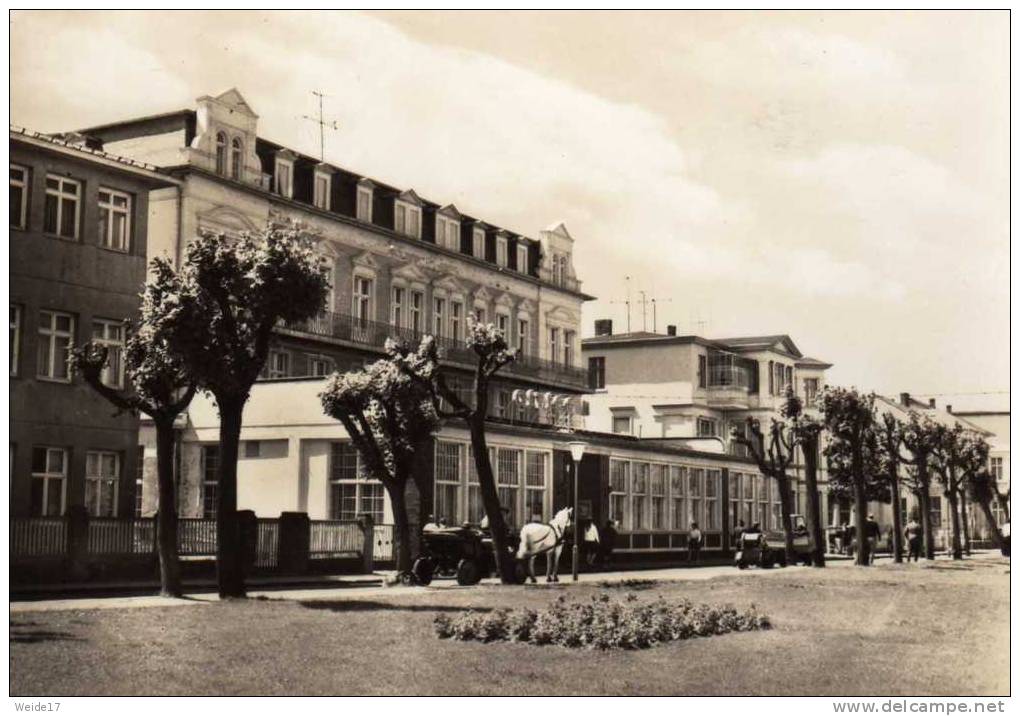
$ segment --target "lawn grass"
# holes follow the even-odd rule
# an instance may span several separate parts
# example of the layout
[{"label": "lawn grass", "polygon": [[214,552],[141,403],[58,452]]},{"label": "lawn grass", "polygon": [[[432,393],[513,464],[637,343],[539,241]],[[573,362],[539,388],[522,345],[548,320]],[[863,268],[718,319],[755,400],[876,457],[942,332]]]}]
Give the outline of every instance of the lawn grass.
[{"label": "lawn grass", "polygon": [[682,641],[633,652],[599,652],[507,643],[486,644],[436,639],[431,622],[436,614],[473,609],[546,605],[560,593],[583,599],[605,588],[597,585],[445,589],[390,596],[324,601],[249,600],[184,607],[21,613],[11,619],[11,695],[162,694],[740,694],[893,695],[1006,694],[1009,690],[1009,567],[1005,560],[975,560],[929,567],[885,565],[873,568],[791,569],[768,575],[739,574],[701,582],[663,582],[630,589],[642,600],[680,598],[746,607],[753,603],[772,618],[774,629]]}]

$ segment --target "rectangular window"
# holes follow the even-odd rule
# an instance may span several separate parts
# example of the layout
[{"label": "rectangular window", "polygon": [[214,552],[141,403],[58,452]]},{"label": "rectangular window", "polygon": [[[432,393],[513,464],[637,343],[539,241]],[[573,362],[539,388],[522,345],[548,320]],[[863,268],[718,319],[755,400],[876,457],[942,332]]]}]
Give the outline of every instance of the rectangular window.
[{"label": "rectangular window", "polygon": [[18,374],[20,344],[21,322],[21,318],[22,314],[20,305],[9,305],[9,361],[10,375],[14,376]]},{"label": "rectangular window", "polygon": [[457,341],[462,340],[462,322],[463,306],[461,302],[451,302],[450,327],[450,337]]},{"label": "rectangular window", "polygon": [[460,251],[460,225],[458,221],[447,221],[446,240],[446,246],[452,251]]},{"label": "rectangular window", "polygon": [[53,381],[70,382],[70,374],[68,364],[70,349],[74,339],[74,317],[69,314],[41,310],[38,332],[37,377]]},{"label": "rectangular window", "polygon": [[816,398],[818,391],[818,384],[819,382],[817,378],[808,378],[804,380],[804,389],[805,399],[808,403],[812,403]]},{"label": "rectangular window", "polygon": [[572,331],[567,331],[565,330],[563,334],[564,341],[563,350],[563,364],[568,367],[574,365],[574,353],[575,333]]},{"label": "rectangular window", "polygon": [[621,530],[630,530],[630,525],[628,498],[627,498],[630,479],[630,462],[623,460],[610,460],[610,493],[609,497],[610,517]]},{"label": "rectangular window", "polygon": [[698,355],[698,372],[697,376],[698,382],[698,387],[703,389],[707,387],[707,357],[703,355]]},{"label": "rectangular window", "polygon": [[478,259],[485,260],[485,230],[477,228],[473,230],[472,237],[472,255]]},{"label": "rectangular window", "polygon": [[98,345],[104,346],[107,351],[107,358],[101,374],[101,379],[104,384],[112,388],[120,389],[123,385],[124,373],[123,357],[125,344],[125,327],[123,322],[104,319],[94,319],[92,327],[92,342]]},{"label": "rectangular window", "polygon": [[405,289],[401,287],[393,287],[391,296],[391,324],[398,328],[403,327],[404,314],[404,301]]},{"label": "rectangular window", "polygon": [[520,450],[505,448],[497,448],[497,484],[501,506],[509,510],[507,517],[508,526],[515,528],[521,526],[520,515],[520,508],[518,504],[521,484],[522,454]]},{"label": "rectangular window", "polygon": [[631,496],[632,506],[631,513],[633,530],[648,530],[648,517],[647,513],[648,499],[648,472],[649,464],[637,462],[632,464],[633,475]]},{"label": "rectangular window", "polygon": [[107,188],[100,187],[98,195],[99,221],[99,233],[100,245],[106,248],[123,252],[130,251],[131,195]]},{"label": "rectangular window", "polygon": [[588,387],[592,390],[598,390],[605,389],[605,357],[590,357],[588,360]]},{"label": "rectangular window", "polygon": [[745,475],[743,479],[744,480],[742,497],[743,503],[743,511],[744,517],[747,521],[747,526],[751,526],[760,520],[756,510],[756,496],[759,491],[758,482],[760,478],[756,475]]},{"label": "rectangular window", "polygon": [[704,528],[702,509],[703,503],[702,499],[703,493],[704,469],[700,468],[692,468],[688,470],[688,488],[689,506],[690,510],[689,515],[690,525],[693,529],[694,523],[698,523],[699,527]]},{"label": "rectangular window", "polygon": [[[468,445],[467,471],[468,477],[468,521],[473,524],[479,524],[485,515],[484,505],[482,500],[481,491],[476,468],[472,446]],[[496,448],[489,448],[489,455],[490,463],[495,467]]]},{"label": "rectangular window", "polygon": [[519,242],[516,247],[517,261],[517,271],[526,274],[529,272],[528,247]]},{"label": "rectangular window", "polygon": [[1003,457],[990,457],[990,471],[996,482],[1001,482],[1003,478]]},{"label": "rectangular window", "polygon": [[935,529],[941,528],[942,524],[942,504],[940,496],[930,496],[930,509],[932,528]]},{"label": "rectangular window", "polygon": [[697,437],[717,437],[717,424],[714,419],[698,417],[697,420]]},{"label": "rectangular window", "polygon": [[78,231],[80,208],[81,185],[78,181],[54,175],[46,175],[46,191],[44,213],[44,229],[46,233],[69,239],[78,239]]},{"label": "rectangular window", "polygon": [[85,503],[91,517],[115,517],[117,510],[117,496],[120,471],[120,458],[117,453],[104,451],[89,451],[86,455]]},{"label": "rectangular window", "polygon": [[618,434],[623,434],[628,435],[632,434],[632,416],[628,415],[622,416],[613,415],[612,420],[612,432]]},{"label": "rectangular window", "polygon": [[762,523],[762,528],[768,528],[781,529],[781,521],[771,522],[772,502],[771,497],[773,492],[778,492],[772,479],[762,475],[760,486],[759,503],[759,517]]},{"label": "rectangular window", "polygon": [[704,529],[710,531],[716,531],[720,529],[719,499],[721,487],[721,471],[716,469],[706,469],[705,496],[705,504]]},{"label": "rectangular window", "polygon": [[539,522],[546,520],[548,516],[546,510],[547,476],[548,454],[543,452],[527,451],[527,458],[525,494],[525,516],[528,521]]},{"label": "rectangular window", "polygon": [[496,327],[501,334],[505,341],[510,342],[511,338],[509,330],[509,325],[510,319],[508,315],[500,313],[496,313]]},{"label": "rectangular window", "polygon": [[354,316],[362,326],[369,320],[371,320],[372,311],[373,279],[362,276],[355,276],[354,283],[354,295],[353,300]]},{"label": "rectangular window", "polygon": [[330,469],[331,503],[331,519],[346,520],[354,520],[364,514],[371,515],[376,524],[383,524],[385,496],[382,483],[363,474],[356,448],[349,442],[337,442],[331,444]]},{"label": "rectangular window", "polygon": [[444,336],[446,332],[445,328],[446,318],[446,300],[442,298],[434,298],[433,314],[434,332],[435,337]]},{"label": "rectangular window", "polygon": [[417,291],[410,291],[409,323],[408,327],[416,334],[422,332],[423,322],[423,311],[424,293]]},{"label": "rectangular window", "polygon": [[550,361],[555,363],[559,357],[560,351],[560,332],[559,328],[549,328],[549,351]]},{"label": "rectangular window", "polygon": [[744,519],[741,510],[741,500],[742,478],[742,474],[731,470],[728,480],[729,522],[731,529],[735,529],[739,526],[739,522]]},{"label": "rectangular window", "polygon": [[27,208],[29,188],[29,169],[15,164],[10,164],[10,228],[23,229],[27,228]]},{"label": "rectangular window", "polygon": [[686,498],[687,468],[679,465],[670,465],[670,498],[672,505],[671,516],[672,514],[671,527],[675,530],[687,530],[689,525]]},{"label": "rectangular window", "polygon": [[446,441],[437,441],[435,453],[435,495],[433,513],[436,520],[445,520],[446,524],[453,526],[460,525],[462,521],[460,508],[461,464],[463,449],[463,444]]},{"label": "rectangular window", "polygon": [[651,510],[651,530],[663,530],[667,528],[666,517],[666,466],[658,464],[651,464],[650,482],[651,500],[650,506]]},{"label": "rectangular window", "polygon": [[333,361],[329,356],[311,355],[308,360],[309,362],[309,375],[317,377],[326,376],[333,372]]},{"label": "rectangular window", "polygon": [[409,236],[416,238],[420,238],[420,209],[413,207],[408,207],[407,212],[407,232]]},{"label": "rectangular window", "polygon": [[142,517],[143,513],[144,499],[144,471],[145,449],[144,445],[138,445],[136,453],[135,486],[135,491],[134,495],[135,501],[135,506],[134,513],[135,517]]},{"label": "rectangular window", "polygon": [[288,161],[277,159],[276,164],[275,191],[280,195],[289,198],[293,197],[292,180],[292,172],[293,168],[292,164]]},{"label": "rectangular window", "polygon": [[496,416],[502,418],[507,418],[511,417],[510,412],[510,393],[505,390],[498,390],[496,394]]},{"label": "rectangular window", "polygon": [[32,481],[31,496],[31,515],[36,516],[63,516],[66,506],[66,485],[68,470],[68,451],[62,448],[33,446],[31,472]]},{"label": "rectangular window", "polygon": [[203,477],[202,506],[203,517],[207,519],[215,519],[217,514],[219,499],[219,492],[218,487],[220,454],[218,445],[203,445],[201,455],[202,473]]},{"label": "rectangular window", "polygon": [[506,267],[508,264],[508,245],[506,237],[497,236],[496,245],[497,252],[496,254],[497,264],[502,267]]},{"label": "rectangular window", "polygon": [[518,319],[517,324],[517,346],[518,352],[521,357],[527,356],[530,352],[530,328],[529,321],[525,319]]},{"label": "rectangular window", "polygon": [[362,222],[372,222],[372,213],[373,195],[371,190],[364,188],[358,188],[357,192],[356,209],[356,218]]},{"label": "rectangular window", "polygon": [[314,179],[314,190],[313,203],[318,209],[329,210],[329,200],[331,177],[326,174],[316,172]]},{"label": "rectangular window", "polygon": [[275,379],[290,377],[290,356],[288,352],[281,350],[270,350],[266,363],[267,369],[266,373],[268,378]]}]

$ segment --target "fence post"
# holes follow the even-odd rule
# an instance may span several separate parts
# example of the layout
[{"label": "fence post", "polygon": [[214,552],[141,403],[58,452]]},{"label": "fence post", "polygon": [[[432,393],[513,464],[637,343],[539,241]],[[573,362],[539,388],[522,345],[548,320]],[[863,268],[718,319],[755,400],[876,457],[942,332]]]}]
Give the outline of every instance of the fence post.
[{"label": "fence post", "polygon": [[359,517],[358,521],[363,533],[363,549],[362,553],[363,563],[363,573],[368,574],[372,574],[374,567],[374,522],[373,517],[369,514],[364,514]]},{"label": "fence post", "polygon": [[281,572],[287,572],[302,574],[308,571],[310,548],[310,520],[306,512],[282,512],[279,519],[278,568]]},{"label": "fence post", "polygon": [[251,510],[237,510],[236,515],[236,523],[235,527],[239,536],[239,542],[242,558],[242,568],[245,576],[250,576],[254,569],[257,551],[258,529],[256,514]]},{"label": "fence post", "polygon": [[83,578],[88,576],[88,549],[89,515],[86,507],[82,505],[73,505],[68,508],[67,515],[67,555],[70,574],[75,578]]}]

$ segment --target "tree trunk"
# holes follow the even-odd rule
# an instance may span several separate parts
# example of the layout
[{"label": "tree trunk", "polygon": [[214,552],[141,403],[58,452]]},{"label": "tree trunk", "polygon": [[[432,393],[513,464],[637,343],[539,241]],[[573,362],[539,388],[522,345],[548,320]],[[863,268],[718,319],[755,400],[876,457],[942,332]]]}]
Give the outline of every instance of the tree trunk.
[{"label": "tree trunk", "polygon": [[1009,494],[1002,493],[993,485],[995,496],[1001,511],[1002,511],[1006,521],[1010,522],[1010,505]]},{"label": "tree trunk", "polygon": [[924,543],[925,559],[934,560],[935,552],[934,537],[931,516],[930,487],[927,467],[923,459],[918,467],[917,492],[920,501],[921,521]]},{"label": "tree trunk", "polygon": [[220,414],[219,445],[218,503],[217,514],[217,576],[219,596],[225,598],[246,597],[239,522],[237,516],[237,466],[244,400],[234,397],[223,398],[216,396]]},{"label": "tree trunk", "polygon": [[157,443],[157,465],[158,509],[156,518],[157,548],[160,567],[161,596],[178,597],[183,595],[180,566],[178,554],[178,521],[173,474],[173,464],[175,436],[172,418],[155,420]]},{"label": "tree trunk", "polygon": [[947,496],[950,507],[952,534],[952,558],[955,560],[962,560],[963,558],[960,531],[959,502],[957,494],[955,490],[948,490]]},{"label": "tree trunk", "polygon": [[961,490],[959,494],[960,498],[960,516],[962,525],[963,543],[963,550],[965,555],[970,556],[971,552],[970,523],[968,512],[968,500],[965,490]]},{"label": "tree trunk", "polygon": [[807,493],[807,518],[808,528],[811,540],[811,548],[812,566],[817,567],[825,567],[825,545],[817,478],[818,454],[818,437],[816,433],[802,443],[805,467],[805,480]]},{"label": "tree trunk", "polygon": [[855,557],[855,564],[859,566],[865,566],[869,565],[868,543],[866,531],[866,525],[867,503],[865,489],[865,481],[863,471],[863,459],[860,446],[854,446],[852,450],[852,470],[854,499],[856,508],[855,527],[857,547]]},{"label": "tree trunk", "polygon": [[390,498],[394,521],[394,544],[395,566],[398,575],[409,574],[411,567],[411,539],[406,502],[406,494],[407,480],[402,480],[400,485],[394,485],[388,490]]},{"label": "tree trunk", "polygon": [[900,508],[900,488],[897,465],[893,465],[890,469],[888,478],[892,495],[893,517],[893,533],[892,546],[894,563],[903,563],[903,533],[902,516]]},{"label": "tree trunk", "polygon": [[793,525],[792,520],[793,501],[792,490],[789,477],[784,472],[775,476],[780,495],[781,519],[784,536],[786,563],[792,565],[796,563],[796,553],[794,545]]},{"label": "tree trunk", "polygon": [[485,411],[476,411],[469,422],[477,476],[493,542],[494,561],[503,584],[515,584],[515,566],[513,557],[509,552],[507,537],[507,528],[504,521],[486,442],[484,428]]},{"label": "tree trunk", "polygon": [[996,546],[1001,551],[1003,547],[1003,538],[995,519],[991,506],[990,500],[978,500],[978,504],[984,516]]}]

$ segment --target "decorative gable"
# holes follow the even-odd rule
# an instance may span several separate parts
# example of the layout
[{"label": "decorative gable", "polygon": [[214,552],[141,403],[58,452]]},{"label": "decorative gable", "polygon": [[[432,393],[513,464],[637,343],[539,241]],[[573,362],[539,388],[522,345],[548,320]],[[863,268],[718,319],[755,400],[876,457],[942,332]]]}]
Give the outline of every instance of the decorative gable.
[{"label": "decorative gable", "polygon": [[407,189],[399,194],[397,198],[401,201],[420,207],[424,204],[413,189]]},{"label": "decorative gable", "polygon": [[258,118],[250,106],[236,88],[232,88],[213,98],[219,103],[227,107],[230,111],[242,113],[252,118]]}]

